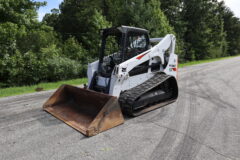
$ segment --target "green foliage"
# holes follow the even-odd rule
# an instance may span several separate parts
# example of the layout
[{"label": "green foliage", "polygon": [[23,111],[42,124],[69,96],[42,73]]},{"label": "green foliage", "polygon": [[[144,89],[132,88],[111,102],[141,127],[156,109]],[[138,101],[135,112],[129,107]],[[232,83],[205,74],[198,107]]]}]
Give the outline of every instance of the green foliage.
[{"label": "green foliage", "polygon": [[57,35],[53,30],[53,28],[42,24],[39,24],[34,26],[30,29],[25,29],[25,34],[24,34],[20,37],[17,40],[17,45],[19,50],[23,53],[24,53],[30,50],[37,53],[38,52],[39,52],[41,48],[46,48],[54,44],[58,44],[59,40],[57,39]]},{"label": "green foliage", "polygon": [[76,78],[82,76],[83,76],[83,68],[81,64],[79,64],[79,62],[72,60],[68,58],[62,57],[54,57],[50,59],[47,59],[47,67],[48,71],[47,73],[48,81],[52,81],[70,79]]},{"label": "green foliage", "polygon": [[1,81],[6,83],[2,83],[2,86],[9,86],[30,85],[35,84],[44,81],[55,81],[75,78],[83,76],[83,70],[84,68],[78,61],[72,60],[59,54],[59,50],[54,45],[47,48],[43,48],[39,54],[35,54],[34,52],[30,51],[23,54],[23,55],[18,52],[12,56],[5,56],[0,62],[0,66],[1,70],[0,71]]},{"label": "green foliage", "polygon": [[181,41],[180,45],[183,50],[180,56],[181,60],[184,61],[204,59],[226,56],[227,54],[228,43],[226,37],[228,36],[224,27],[225,24],[221,10],[220,5],[222,3],[215,0],[175,0],[169,1],[165,0],[161,0],[161,7],[164,12],[168,18],[170,23],[174,28],[177,35],[177,39]]},{"label": "green foliage", "polygon": [[[165,36],[165,35],[170,33],[174,33],[173,28],[170,26],[168,21],[166,17],[163,13],[160,8],[159,9],[160,3],[156,0],[150,0],[147,4],[146,2],[146,6],[141,9],[143,10],[139,12],[138,19],[140,23],[142,21],[146,23],[144,24],[139,24],[140,27],[146,28],[150,31],[150,35],[153,37],[160,37]],[[143,14],[144,20],[142,17],[141,12],[143,12]]]},{"label": "green foliage", "polygon": [[145,0],[131,0],[127,1],[117,0],[106,0],[105,3],[107,10],[106,16],[108,20],[112,22],[114,26],[124,25],[128,25],[132,26],[145,28],[149,30],[152,37],[160,37],[165,35],[168,33],[174,33],[172,27],[171,28],[167,19],[159,7],[160,5],[159,1],[155,0],[150,0],[146,2]]},{"label": "green foliage", "polygon": [[233,12],[228,8],[225,6],[224,2],[221,2],[219,5],[220,10],[222,17],[223,15],[224,25],[224,30],[226,33],[226,38],[228,46],[227,51],[228,54],[231,55],[235,55],[239,54],[240,50],[240,19],[234,16]]},{"label": "green foliage", "polygon": [[42,6],[46,5],[46,3],[39,2],[35,2],[30,0],[1,0],[0,3],[0,23],[9,22],[22,25],[30,25],[37,22],[37,14],[36,9]]},{"label": "green foliage", "polygon": [[93,57],[97,56],[99,47],[100,45],[100,29],[108,27],[110,27],[110,23],[102,16],[101,12],[96,9],[93,7],[89,7],[90,3],[91,2],[85,1],[72,0],[68,0],[63,2],[60,6],[60,10],[61,12],[59,15],[58,30],[62,35],[63,39],[66,40],[70,37],[73,36],[77,39],[79,43],[81,43],[84,48],[88,50],[91,56]]},{"label": "green foliage", "polygon": [[[168,18],[164,15],[163,10],[165,9],[161,9],[159,0],[130,0],[126,1],[118,0],[106,0],[101,2],[103,3],[98,5],[101,6],[103,12],[107,19],[107,20],[112,22],[113,26],[126,25],[128,25],[142,28],[146,28],[150,32],[150,36],[153,37],[163,37],[167,34],[171,33],[176,35],[177,31],[176,33],[173,28],[169,23]],[[177,54],[181,56],[182,53],[183,43],[181,39],[177,33],[177,43],[176,50]]]},{"label": "green foliage", "polygon": [[59,13],[60,13],[59,9],[53,9],[52,8],[51,13],[48,13],[44,16],[42,21],[47,24],[47,25],[52,27],[56,30],[58,29],[59,19]]},{"label": "green foliage", "polygon": [[16,24],[9,22],[5,23],[0,23],[0,58],[7,54],[13,55],[15,53],[16,49],[16,38],[19,33],[18,30],[18,26]]},{"label": "green foliage", "polygon": [[203,60],[193,61],[181,63],[179,64],[179,68],[181,68],[194,65],[206,63],[217,61],[223,60],[226,59],[232,58],[235,56],[229,56],[227,57],[222,57],[218,58],[208,59]]},{"label": "green foliage", "polygon": [[113,26],[126,25],[144,28],[150,31],[150,37],[162,37],[169,33],[174,33],[177,37],[177,46],[176,50],[181,62],[182,61],[200,60],[239,54],[240,50],[240,20],[234,16],[233,12],[225,6],[224,2],[219,2],[215,0],[123,0],[65,0],[62,2],[59,9],[53,9],[50,13],[45,15],[42,22],[37,22],[37,9],[42,6],[46,5],[46,3],[31,1],[33,0],[0,0],[0,87],[15,86],[35,84],[44,81],[52,81],[83,77],[86,73],[87,63],[98,57],[98,52],[100,45],[100,29]]},{"label": "green foliage", "polygon": [[185,61],[184,48],[185,48],[184,39],[184,34],[186,31],[186,21],[183,20],[183,9],[184,5],[183,0],[170,0],[172,1],[166,0],[160,0],[161,2],[160,7],[163,12],[169,21],[169,23],[174,29],[177,41],[176,49],[176,53],[178,54],[180,62],[181,61]]},{"label": "green foliage", "polygon": [[179,38],[181,38],[184,36],[182,35],[186,29],[185,27],[186,23],[187,22],[183,21],[183,15],[182,17],[183,9],[184,5],[183,0],[170,0],[172,1],[166,0],[161,0],[161,4],[160,6],[163,12],[166,16],[168,19],[171,26],[173,26],[175,31]]},{"label": "green foliage", "polygon": [[67,80],[55,82],[46,82],[33,85],[29,86],[13,87],[8,88],[4,88],[0,89],[0,97],[5,97],[10,96],[19,95],[23,94],[36,92],[36,88],[43,88],[44,91],[54,89],[60,88],[59,87],[64,84],[73,85],[77,86],[82,84],[87,83],[87,78],[81,78],[79,79]]},{"label": "green foliage", "polygon": [[46,22],[41,23],[36,20],[37,14],[36,10],[45,3],[34,2],[30,0],[5,0],[0,2],[0,77],[0,87],[27,85],[35,84],[44,81],[54,81],[73,78],[77,78],[85,75],[86,66],[86,62],[84,54],[86,54],[85,50],[81,46],[75,39],[71,38],[64,43],[63,44],[58,33],[50,26],[46,25]]},{"label": "green foliage", "polygon": [[66,40],[63,46],[63,54],[69,58],[75,60],[79,61],[80,63],[84,64],[85,61],[86,63],[87,57],[87,51],[84,49],[83,48],[74,37],[70,37],[70,38]]}]

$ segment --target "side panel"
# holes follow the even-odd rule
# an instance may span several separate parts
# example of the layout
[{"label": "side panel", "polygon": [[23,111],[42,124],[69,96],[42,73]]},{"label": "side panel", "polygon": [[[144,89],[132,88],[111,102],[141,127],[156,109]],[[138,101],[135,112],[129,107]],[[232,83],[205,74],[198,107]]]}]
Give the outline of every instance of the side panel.
[{"label": "side panel", "polygon": [[93,62],[89,64],[88,65],[87,75],[88,79],[88,84],[91,84],[91,81],[95,72],[98,70],[99,61],[94,61],[96,62]]},{"label": "side panel", "polygon": [[112,95],[118,97],[119,97],[120,93],[123,91],[127,90],[136,86],[143,83],[144,82],[150,78],[154,76],[154,73],[144,73],[146,74],[136,75],[138,76],[129,77],[125,79],[118,78],[115,76],[111,76],[113,77],[111,83],[110,91],[110,95]]},{"label": "side panel", "polygon": [[167,75],[171,75],[175,77],[177,80],[178,66],[178,56],[175,54],[171,54],[169,60],[169,62],[167,66],[164,70],[164,71]]},{"label": "side panel", "polygon": [[[149,79],[153,76],[158,72],[163,72],[169,75],[171,75],[177,78],[177,64],[178,58],[176,54],[174,54],[175,50],[175,36],[169,34],[164,37],[158,44],[149,50],[138,55],[129,60],[124,62],[118,66],[118,73],[112,75],[112,79],[110,87],[110,94],[118,97],[122,91],[130,89],[144,82]],[[161,62],[161,64],[165,64],[164,54],[168,54],[166,52],[170,53],[168,59],[169,57],[168,63],[165,67],[161,66],[158,71],[152,72],[150,68],[149,68],[147,73],[142,74],[130,77],[129,73],[134,67],[138,66],[143,63],[149,61],[149,65],[150,67],[152,63]]]}]

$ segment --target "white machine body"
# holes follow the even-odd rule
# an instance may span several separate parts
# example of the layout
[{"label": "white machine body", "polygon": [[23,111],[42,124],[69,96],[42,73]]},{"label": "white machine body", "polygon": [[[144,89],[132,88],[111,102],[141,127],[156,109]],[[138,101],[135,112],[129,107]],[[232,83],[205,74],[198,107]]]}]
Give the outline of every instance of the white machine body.
[{"label": "white machine body", "polygon": [[[132,88],[146,81],[150,78],[154,76],[158,72],[162,72],[168,75],[174,76],[177,80],[178,64],[178,57],[175,53],[175,49],[176,39],[174,35],[169,34],[162,38],[154,38],[150,40],[153,43],[159,42],[148,50],[122,63],[118,65],[116,65],[111,75],[111,78],[98,77],[97,82],[98,85],[105,87],[107,86],[110,79],[110,87],[109,94],[113,96],[119,97],[120,93],[124,91]],[[129,72],[135,67],[149,60],[149,66],[153,65],[152,64],[161,62],[159,69],[153,71],[149,68],[147,73],[142,74],[134,76],[129,76]],[[99,61],[94,62],[89,64],[87,73],[88,79],[88,84],[90,84],[95,73],[98,69]]]}]

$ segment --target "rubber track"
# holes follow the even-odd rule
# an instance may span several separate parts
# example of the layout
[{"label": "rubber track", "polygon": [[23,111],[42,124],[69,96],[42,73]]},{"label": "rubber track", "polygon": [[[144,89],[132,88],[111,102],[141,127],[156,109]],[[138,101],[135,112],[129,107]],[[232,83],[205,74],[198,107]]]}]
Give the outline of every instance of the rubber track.
[{"label": "rubber track", "polygon": [[128,115],[135,116],[133,112],[133,108],[132,107],[134,103],[137,99],[138,98],[145,93],[160,85],[172,76],[161,73],[157,73],[157,74],[153,76],[153,77],[141,84],[135,87],[124,92],[120,95],[119,101],[122,108],[124,112],[128,114]]}]

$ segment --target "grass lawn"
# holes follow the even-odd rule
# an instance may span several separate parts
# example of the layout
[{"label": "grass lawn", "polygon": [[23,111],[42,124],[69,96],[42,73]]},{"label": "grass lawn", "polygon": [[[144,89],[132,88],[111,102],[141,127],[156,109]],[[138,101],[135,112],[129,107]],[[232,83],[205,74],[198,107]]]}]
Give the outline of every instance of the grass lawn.
[{"label": "grass lawn", "polygon": [[212,59],[203,60],[195,61],[188,62],[184,63],[180,63],[179,65],[179,69],[180,68],[188,66],[192,66],[193,65],[205,63],[217,61],[225,59],[233,58],[234,57],[238,57],[236,56],[232,56],[230,57],[224,57]]},{"label": "grass lawn", "polygon": [[86,83],[87,83],[87,78],[81,78],[83,79],[78,79],[62,81],[57,82],[45,83],[40,83],[36,85],[29,86],[15,87],[0,89],[0,97],[4,97],[16,95],[19,95],[23,94],[36,92],[36,90],[37,88],[42,89],[45,91],[48,90],[55,89],[59,87],[63,84],[76,85],[80,85]]},{"label": "grass lawn", "polygon": [[[63,81],[48,83],[41,83],[36,85],[30,86],[15,87],[0,89],[0,97],[4,97],[16,95],[20,95],[23,94],[36,92],[37,87],[38,88],[42,89],[46,91],[47,90],[55,89],[62,85],[63,84],[76,85],[80,85],[86,83],[87,83],[87,78],[81,78],[83,79],[78,79]],[[206,60],[194,61],[189,62],[180,64],[179,65],[180,68],[187,66],[195,65],[198,64],[211,62],[225,59],[232,58],[234,57],[224,57],[222,58],[210,59]]]}]

